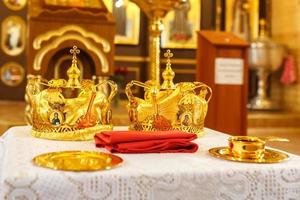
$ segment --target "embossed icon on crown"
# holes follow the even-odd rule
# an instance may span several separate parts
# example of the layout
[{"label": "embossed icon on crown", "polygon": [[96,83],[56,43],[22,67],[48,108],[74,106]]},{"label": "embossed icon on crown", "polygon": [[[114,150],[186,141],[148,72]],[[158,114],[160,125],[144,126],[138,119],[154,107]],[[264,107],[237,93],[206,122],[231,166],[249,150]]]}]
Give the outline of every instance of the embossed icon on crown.
[{"label": "embossed icon on crown", "polygon": [[[41,78],[33,78],[29,79],[26,89],[26,93],[28,104],[26,111],[26,115],[29,122],[32,126],[32,135],[36,137],[58,140],[88,140],[93,139],[95,133],[99,131],[108,130],[112,130],[112,114],[110,106],[111,102],[117,91],[117,86],[113,81],[107,80],[103,81],[98,84],[94,84],[92,80],[86,79],[80,80],[80,71],[77,65],[77,55],[81,51],[75,46],[69,51],[73,55],[71,67],[67,70],[68,80],[60,79],[53,79],[49,81]],[[107,96],[103,89],[104,86],[110,86],[110,94]]]},{"label": "embossed icon on crown", "polygon": [[[129,118],[131,124],[129,129],[138,130],[150,131],[161,130],[179,130],[192,133],[196,133],[199,137],[203,135],[204,123],[208,108],[208,103],[212,94],[211,88],[205,84],[200,82],[182,82],[175,84],[173,81],[175,74],[171,67],[171,58],[174,54],[169,49],[164,55],[167,59],[166,69],[162,72],[163,82],[161,86],[154,81],[148,81],[144,83],[134,80],[128,83],[126,87],[126,94],[129,100],[128,107]],[[144,88],[144,98],[135,97],[130,89],[134,86],[136,86]]]}]

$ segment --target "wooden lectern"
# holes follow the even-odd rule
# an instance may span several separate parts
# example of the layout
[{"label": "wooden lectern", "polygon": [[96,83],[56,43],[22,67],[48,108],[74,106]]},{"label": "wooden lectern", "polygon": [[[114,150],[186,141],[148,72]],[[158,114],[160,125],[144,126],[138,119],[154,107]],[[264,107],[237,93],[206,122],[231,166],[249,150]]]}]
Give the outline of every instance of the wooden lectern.
[{"label": "wooden lectern", "polygon": [[248,43],[229,32],[201,31],[198,34],[197,63],[197,80],[205,83],[211,87],[213,92],[213,96],[209,104],[208,112],[205,123],[206,127],[219,131],[234,135],[246,135],[247,123],[247,108],[248,74],[247,51]]}]

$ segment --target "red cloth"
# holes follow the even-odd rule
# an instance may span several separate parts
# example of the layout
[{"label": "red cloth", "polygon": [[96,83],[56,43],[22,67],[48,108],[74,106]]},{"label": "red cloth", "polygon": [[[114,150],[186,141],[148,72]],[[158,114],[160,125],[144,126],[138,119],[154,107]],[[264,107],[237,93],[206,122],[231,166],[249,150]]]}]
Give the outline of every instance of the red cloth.
[{"label": "red cloth", "polygon": [[288,55],[284,62],[284,66],[282,75],[280,81],[285,85],[289,85],[297,81],[297,72],[295,63],[294,59],[292,55]]},{"label": "red cloth", "polygon": [[154,132],[138,131],[104,131],[106,132],[101,132],[95,135],[95,143],[97,147],[104,147],[112,152],[125,153],[191,153],[196,152],[198,148],[197,144],[190,142],[198,137],[196,134],[182,132],[180,131],[158,131]]}]

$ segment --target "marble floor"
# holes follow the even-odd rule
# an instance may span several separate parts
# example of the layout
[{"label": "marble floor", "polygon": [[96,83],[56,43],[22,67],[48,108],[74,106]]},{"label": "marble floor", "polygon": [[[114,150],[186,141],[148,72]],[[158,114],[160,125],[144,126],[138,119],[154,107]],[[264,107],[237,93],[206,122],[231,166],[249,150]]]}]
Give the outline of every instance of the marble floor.
[{"label": "marble floor", "polygon": [[[250,112],[248,115],[248,135],[265,136],[277,136],[284,137],[290,139],[290,142],[274,142],[267,144],[270,146],[289,152],[300,155],[300,114],[294,114],[281,112],[273,113]],[[24,115],[25,103],[18,101],[0,101],[0,135],[6,131],[9,127],[22,125],[26,125]],[[119,102],[119,105],[113,107],[113,123],[116,125],[128,125],[128,120],[125,102]]]}]

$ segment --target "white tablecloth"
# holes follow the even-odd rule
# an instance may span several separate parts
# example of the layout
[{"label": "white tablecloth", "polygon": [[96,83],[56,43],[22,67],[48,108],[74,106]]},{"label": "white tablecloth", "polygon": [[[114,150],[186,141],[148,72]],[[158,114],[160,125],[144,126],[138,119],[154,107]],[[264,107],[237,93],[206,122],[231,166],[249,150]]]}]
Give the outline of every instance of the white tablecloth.
[{"label": "white tablecloth", "polygon": [[1,139],[0,146],[0,178],[1,182],[0,189],[1,199],[60,200],[104,199],[121,200],[145,200],[149,199],[158,200],[176,200],[201,199],[205,200],[216,199],[228,200],[233,199],[266,199],[274,200],[281,199],[300,199],[300,157],[294,155],[286,162],[275,164],[251,164],[231,162],[210,157],[208,153],[209,148],[228,145],[225,139],[229,136],[207,129],[205,131],[207,135],[195,141],[199,144],[199,152],[188,154],[181,153],[175,154],[119,154],[125,161],[121,167],[106,171],[74,173],[76,172],[69,172],[55,171],[34,166],[31,161],[34,156],[48,152],[64,150],[93,150],[106,152],[106,149],[95,148],[93,142],[73,142],[53,141],[34,138],[30,135],[30,127],[25,127],[10,128]]}]

